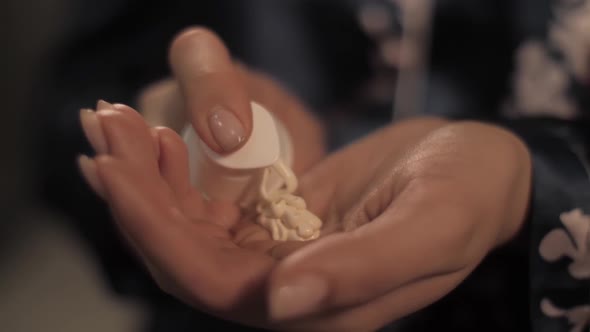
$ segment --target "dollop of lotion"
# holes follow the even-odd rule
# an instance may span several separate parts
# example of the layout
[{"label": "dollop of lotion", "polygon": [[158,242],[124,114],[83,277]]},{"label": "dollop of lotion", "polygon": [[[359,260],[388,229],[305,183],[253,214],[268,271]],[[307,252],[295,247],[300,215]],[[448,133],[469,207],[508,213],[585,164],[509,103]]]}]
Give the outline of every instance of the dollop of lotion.
[{"label": "dollop of lotion", "polygon": [[[257,222],[271,233],[273,239],[281,241],[293,240],[298,241],[307,241],[316,239],[319,237],[322,226],[322,221],[314,214],[308,210],[304,198],[292,194],[296,191],[298,184],[297,178],[291,169],[280,159],[270,167],[264,168],[259,188],[260,200],[256,207],[258,214]],[[279,187],[270,188],[270,177],[273,172],[280,177]]]}]

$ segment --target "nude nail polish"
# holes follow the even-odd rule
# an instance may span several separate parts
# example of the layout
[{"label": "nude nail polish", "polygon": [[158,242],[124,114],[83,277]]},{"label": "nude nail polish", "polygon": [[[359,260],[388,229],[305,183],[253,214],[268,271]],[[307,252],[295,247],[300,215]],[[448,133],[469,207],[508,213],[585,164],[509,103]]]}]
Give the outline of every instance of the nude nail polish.
[{"label": "nude nail polish", "polygon": [[114,107],[112,104],[101,99],[101,100],[98,101],[96,107],[97,111],[108,109],[114,109]]},{"label": "nude nail polish", "polygon": [[224,151],[228,152],[232,151],[240,145],[245,140],[245,130],[239,119],[230,111],[222,107],[217,107],[212,110],[208,120],[209,127],[216,142]]}]

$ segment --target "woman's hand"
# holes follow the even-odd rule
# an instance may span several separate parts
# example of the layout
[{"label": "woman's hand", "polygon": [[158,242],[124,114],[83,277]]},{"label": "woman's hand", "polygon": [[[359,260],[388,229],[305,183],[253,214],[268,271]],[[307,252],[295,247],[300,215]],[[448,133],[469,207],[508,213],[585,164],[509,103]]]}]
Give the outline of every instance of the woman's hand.
[{"label": "woman's hand", "polygon": [[298,175],[308,169],[320,160],[325,154],[324,132],[320,123],[306,108],[301,102],[268,76],[250,69],[233,61],[222,41],[211,31],[201,28],[190,28],[179,34],[171,44],[169,58],[174,77],[154,84],[143,91],[138,100],[139,110],[151,126],[165,126],[180,132],[189,121],[207,145],[217,153],[227,153],[238,149],[247,139],[251,133],[252,123],[250,101],[255,101],[263,105],[280,120],[292,137],[294,152],[294,170]]},{"label": "woman's hand", "polygon": [[120,228],[163,289],[199,309],[223,318],[272,329],[314,331],[359,331],[372,330],[434,302],[457,286],[479,263],[487,253],[516,234],[526,214],[530,183],[530,162],[527,151],[519,140],[507,132],[492,126],[472,122],[451,124],[437,119],[410,120],[384,129],[329,157],[300,177],[301,195],[308,201],[310,209],[327,223],[321,239],[309,243],[272,241],[267,232],[231,204],[205,201],[189,184],[185,145],[173,131],[165,128],[150,128],[140,116],[127,106],[102,104],[100,112],[82,114],[85,133],[99,154],[95,159],[81,158],[81,168],[90,185],[107,201]]},{"label": "woman's hand", "polygon": [[431,304],[451,291],[468,276],[490,251],[516,235],[526,217],[530,195],[531,177],[531,163],[529,153],[521,141],[510,133],[495,126],[474,122],[451,123],[432,119],[416,119],[397,124],[378,132],[330,157],[301,179],[303,195],[328,226],[339,225],[345,232],[333,234],[302,248],[285,259],[273,269],[268,286],[270,315],[274,322],[293,323],[303,330],[310,329],[361,331],[373,330]]}]

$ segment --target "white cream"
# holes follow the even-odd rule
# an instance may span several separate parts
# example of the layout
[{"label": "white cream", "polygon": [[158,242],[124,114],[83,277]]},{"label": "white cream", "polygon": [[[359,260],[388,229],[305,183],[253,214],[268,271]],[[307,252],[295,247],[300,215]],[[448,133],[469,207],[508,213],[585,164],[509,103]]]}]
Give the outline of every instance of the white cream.
[{"label": "white cream", "polygon": [[[259,188],[260,200],[256,207],[258,214],[257,222],[271,233],[273,239],[281,241],[293,240],[298,241],[307,241],[319,238],[322,222],[318,217],[308,210],[304,199],[293,194],[297,188],[298,184],[297,178],[291,169],[280,159],[270,167],[264,168]],[[279,178],[278,186],[271,186],[271,177],[274,172]]]}]

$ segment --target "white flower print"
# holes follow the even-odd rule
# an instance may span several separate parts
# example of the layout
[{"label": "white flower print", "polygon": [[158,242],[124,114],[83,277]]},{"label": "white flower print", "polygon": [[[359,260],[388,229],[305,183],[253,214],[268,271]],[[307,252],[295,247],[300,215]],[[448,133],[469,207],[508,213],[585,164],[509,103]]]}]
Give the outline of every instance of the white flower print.
[{"label": "white flower print", "polygon": [[565,58],[567,65],[578,80],[585,80],[590,71],[590,1],[578,1],[579,4],[572,5],[569,1],[561,1],[556,8],[556,18],[555,23],[551,26],[549,34],[550,41],[556,45],[562,52]]},{"label": "white flower print", "polygon": [[540,115],[544,114],[553,115],[562,118],[570,118],[574,116],[576,112],[574,104],[567,94],[567,90],[569,86],[569,78],[563,67],[549,56],[545,45],[539,41],[529,41],[522,45],[517,52],[516,57],[516,62],[517,70],[515,74],[513,83],[514,91],[514,105],[518,112],[528,115]]},{"label": "white flower print", "polygon": [[547,316],[553,318],[561,318],[565,317],[568,321],[573,326],[570,332],[583,332],[583,329],[590,324],[590,305],[580,306],[565,310],[556,307],[551,301],[547,299],[543,299],[541,302],[541,311]]},{"label": "white flower print", "polygon": [[570,257],[573,261],[569,266],[569,272],[571,276],[577,279],[581,279],[590,278],[590,216],[583,214],[581,209],[575,209],[569,212],[560,214],[560,218],[566,230],[560,229],[553,230],[544,237],[540,244],[539,249],[540,254],[547,262],[553,262],[558,260],[565,256]]}]

